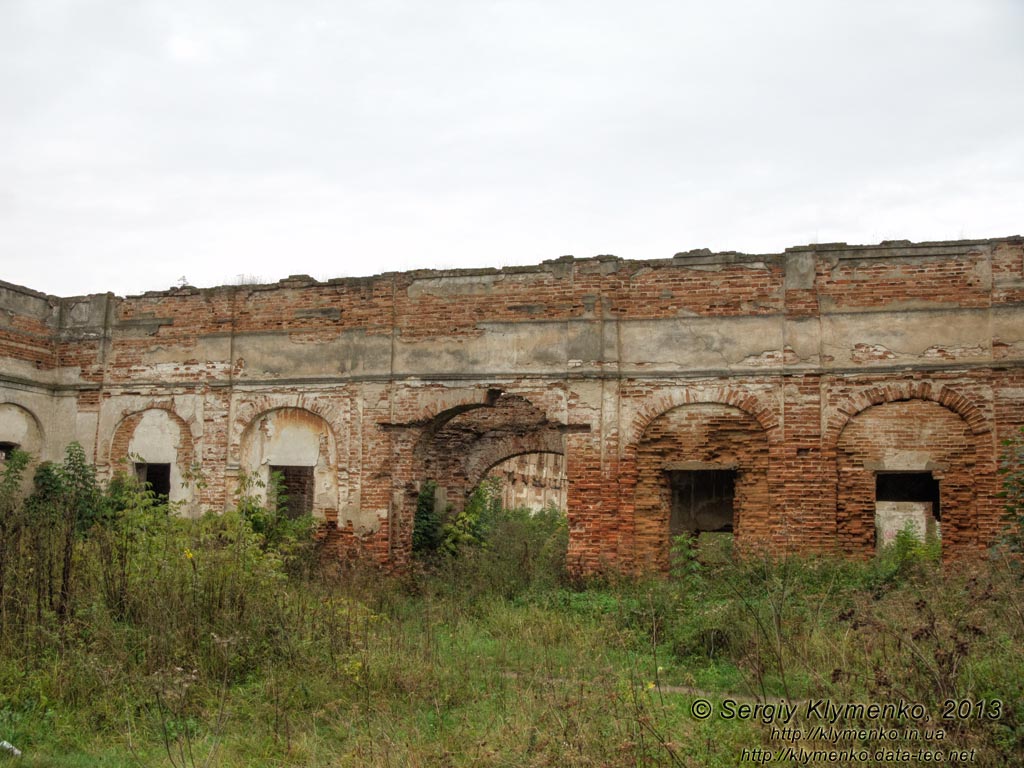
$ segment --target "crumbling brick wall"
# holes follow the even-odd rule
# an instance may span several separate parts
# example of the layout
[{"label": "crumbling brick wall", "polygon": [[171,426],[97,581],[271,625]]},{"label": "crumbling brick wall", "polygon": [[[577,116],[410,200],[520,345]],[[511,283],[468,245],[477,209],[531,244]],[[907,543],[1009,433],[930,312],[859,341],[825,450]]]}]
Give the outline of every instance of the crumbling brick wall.
[{"label": "crumbling brick wall", "polygon": [[979,539],[979,524],[976,500],[979,461],[988,458],[983,443],[975,438],[966,422],[957,414],[936,403],[922,400],[888,402],[873,406],[858,414],[846,425],[839,438],[837,468],[838,478],[837,533],[839,545],[846,553],[871,552],[875,545],[876,476],[879,471],[927,471],[940,483],[943,547],[951,553],[977,548]]},{"label": "crumbling brick wall", "polygon": [[768,540],[771,505],[768,483],[769,454],[767,435],[754,417],[734,406],[710,403],[679,406],[658,416],[645,429],[637,447],[637,482],[635,496],[635,540],[638,551],[654,557],[651,564],[661,571],[667,568],[670,545],[668,517],[671,505],[671,494],[668,473],[674,471],[727,470],[736,471],[734,506],[734,530],[738,539],[750,545]]},{"label": "crumbling brick wall", "polygon": [[563,455],[570,534],[569,563],[581,571],[665,568],[670,514],[664,473],[672,466],[736,464],[735,534],[742,547],[864,553],[872,548],[873,477],[895,454],[926,452],[942,492],[944,550],[949,557],[977,551],[998,536],[1000,520],[996,466],[1000,442],[1024,423],[1024,240],[1012,238],[938,243],[820,244],[760,255],[698,251],[653,261],[568,257],[525,268],[409,272],[320,282],[298,275],[271,285],[179,288],[124,298],[106,295],[60,298],[0,283],[0,401],[26,411],[38,426],[41,457],[59,459],[70,440],[80,441],[105,472],[130,439],[131,415],[156,407],[173,414],[187,458],[200,466],[207,483],[190,498],[191,513],[230,506],[244,465],[244,437],[266,414],[292,408],[309,415],[324,443],[314,501],[326,541],[342,556],[362,556],[395,568],[408,561],[416,494],[423,480],[434,478],[457,504],[488,469],[507,457],[534,451]]}]

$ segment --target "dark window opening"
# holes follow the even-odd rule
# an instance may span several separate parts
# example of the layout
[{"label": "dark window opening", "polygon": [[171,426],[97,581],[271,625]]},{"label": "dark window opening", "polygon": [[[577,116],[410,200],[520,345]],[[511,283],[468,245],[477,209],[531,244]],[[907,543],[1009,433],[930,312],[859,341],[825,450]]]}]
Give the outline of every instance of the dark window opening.
[{"label": "dark window opening", "polygon": [[[311,513],[313,508],[314,490],[314,468],[309,466],[270,466],[271,476],[278,473],[281,479],[276,491],[284,496],[283,512],[290,518],[295,518]],[[280,510],[280,497],[277,502]]]},{"label": "dark window opening", "polygon": [[167,499],[170,493],[170,473],[171,465],[167,463],[135,463],[135,470],[139,481],[146,485],[157,497]]},{"label": "dark window opening", "polygon": [[914,472],[910,473],[881,473],[876,476],[876,501],[901,502],[931,502],[932,516],[937,520],[941,519],[939,484],[930,472]]},{"label": "dark window opening", "polygon": [[670,532],[671,537],[682,535],[699,535],[703,533],[732,533],[734,528],[735,470],[700,470],[696,471],[668,471],[671,495]]},{"label": "dark window opening", "polygon": [[10,456],[11,452],[19,448],[18,444],[11,442],[0,442],[0,461],[4,461]]},{"label": "dark window opening", "polygon": [[917,538],[928,541],[940,539],[940,519],[941,515],[939,482],[928,472],[894,472],[876,474],[875,534],[877,547],[881,549],[893,543],[901,531],[912,530]]}]

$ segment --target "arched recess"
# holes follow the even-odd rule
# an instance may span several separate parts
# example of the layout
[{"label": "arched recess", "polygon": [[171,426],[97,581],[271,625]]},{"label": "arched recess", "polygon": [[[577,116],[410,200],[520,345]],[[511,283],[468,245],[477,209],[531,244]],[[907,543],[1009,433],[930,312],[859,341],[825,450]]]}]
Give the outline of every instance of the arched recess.
[{"label": "arched recess", "polygon": [[524,435],[508,435],[496,438],[482,439],[465,461],[465,474],[471,488],[487,477],[496,466],[516,457],[530,455],[554,455],[565,456],[564,433],[556,429],[539,429]]},{"label": "arched recess", "polygon": [[0,404],[0,455],[0,462],[10,450],[17,448],[31,454],[36,460],[40,457],[44,442],[44,436],[41,424],[35,414],[22,406],[9,402]]},{"label": "arched recess", "polygon": [[142,480],[149,482],[158,493],[165,493],[169,502],[182,504],[187,508],[193,503],[193,486],[184,481],[194,460],[194,448],[190,429],[182,417],[169,408],[153,407],[125,415],[119,422],[112,433],[109,456],[110,463],[117,470],[137,473]]},{"label": "arched recess", "polygon": [[769,440],[764,424],[753,415],[735,405],[719,403],[693,403],[672,408],[650,421],[634,446],[636,487],[634,492],[635,536],[639,565],[646,569],[652,564],[662,569],[667,569],[671,536],[704,531],[732,531],[739,546],[765,539],[769,536],[770,499],[768,470],[769,464]]},{"label": "arched recess", "polygon": [[900,397],[909,393],[906,388],[890,392],[877,388],[872,393],[873,400],[845,418],[834,438],[837,479],[837,535],[840,548],[851,555],[873,553],[877,547],[876,522],[885,525],[884,516],[897,513],[887,508],[883,488],[894,485],[885,480],[905,483],[916,476],[937,484],[936,498],[929,502],[937,513],[943,553],[947,557],[974,552],[994,536],[998,523],[995,501],[996,469],[991,437],[980,411],[962,397],[945,389],[933,395],[931,388],[914,390],[927,397]]},{"label": "arched recess", "polygon": [[[228,440],[228,464],[242,464],[241,453],[244,438],[247,432],[258,419],[267,413],[279,410],[290,409],[308,412],[320,418],[328,424],[330,435],[336,447],[339,434],[344,439],[344,432],[336,433],[335,428],[340,429],[349,420],[345,411],[347,402],[345,398],[319,397],[312,396],[308,393],[300,393],[285,398],[277,394],[268,394],[247,396],[237,402]],[[346,447],[343,441],[340,449],[343,455]]]},{"label": "arched recess", "polygon": [[338,463],[336,441],[331,427],[323,417],[304,408],[282,407],[259,413],[243,431],[240,442],[240,467],[244,472],[259,479],[264,486],[250,489],[264,500],[272,471],[280,472],[284,477],[291,513],[309,513],[320,520],[336,520],[338,507]]},{"label": "arched recess", "polygon": [[640,407],[632,421],[623,443],[627,451],[639,441],[650,423],[672,409],[682,406],[698,404],[717,404],[731,406],[746,413],[756,420],[766,433],[771,433],[779,424],[777,413],[780,409],[765,397],[765,393],[748,391],[729,386],[694,386],[668,388],[655,394]]},{"label": "arched recess", "polygon": [[420,480],[432,479],[437,485],[437,502],[439,506],[451,505],[454,511],[460,510],[466,498],[492,467],[513,456],[537,453],[565,454],[565,425],[549,420],[545,412],[525,397],[515,394],[497,394],[488,404],[440,413],[422,434],[415,447],[416,471]]}]

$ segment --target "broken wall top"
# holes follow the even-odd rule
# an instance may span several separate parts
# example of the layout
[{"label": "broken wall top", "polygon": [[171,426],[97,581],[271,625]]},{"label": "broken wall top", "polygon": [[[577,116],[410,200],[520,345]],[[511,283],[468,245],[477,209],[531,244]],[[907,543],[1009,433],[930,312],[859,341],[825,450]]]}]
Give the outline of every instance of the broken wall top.
[{"label": "broken wall top", "polygon": [[1012,238],[924,243],[891,240],[877,245],[815,244],[764,255],[692,251],[661,260],[633,261],[607,255],[583,259],[564,257],[532,266],[491,269],[423,270],[319,281],[298,274],[272,284],[196,288],[188,286],[122,298],[107,294],[59,298],[0,282],[0,373],[50,386],[96,386],[102,382],[317,381],[404,377],[475,378],[516,375],[633,376],[709,375],[872,368],[1007,365],[1024,361],[1024,239]]}]

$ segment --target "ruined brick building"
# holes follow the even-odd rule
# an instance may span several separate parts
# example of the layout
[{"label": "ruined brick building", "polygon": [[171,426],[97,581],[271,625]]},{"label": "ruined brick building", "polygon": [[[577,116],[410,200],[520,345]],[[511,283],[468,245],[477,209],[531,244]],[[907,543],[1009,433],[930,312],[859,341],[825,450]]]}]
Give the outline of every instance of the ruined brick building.
[{"label": "ruined brick building", "polygon": [[[874,551],[878,516],[919,518],[938,531],[947,556],[979,553],[1000,531],[997,462],[1000,442],[1024,423],[1024,240],[1014,237],[980,241],[801,246],[771,255],[693,252],[658,261],[566,257],[526,268],[410,272],[323,282],[295,276],[270,285],[175,289],[122,298],[110,294],[59,298],[0,283],[0,452],[18,445],[46,459],[59,459],[69,441],[79,440],[104,474],[122,465],[135,470],[192,514],[230,505],[240,472],[282,471],[296,504],[320,518],[331,546],[399,567],[409,556],[414,505],[421,481],[435,479],[446,502],[458,507],[479,480],[509,457],[551,453],[564,474],[572,566],[581,570],[665,568],[672,532],[730,530],[742,546],[863,553]],[[196,464],[207,478],[202,487],[182,482]]]}]

